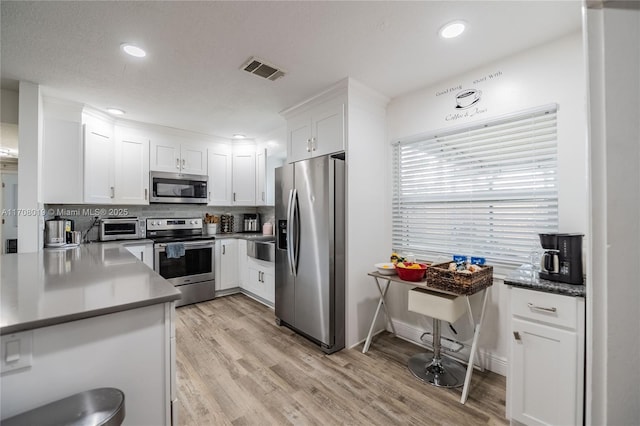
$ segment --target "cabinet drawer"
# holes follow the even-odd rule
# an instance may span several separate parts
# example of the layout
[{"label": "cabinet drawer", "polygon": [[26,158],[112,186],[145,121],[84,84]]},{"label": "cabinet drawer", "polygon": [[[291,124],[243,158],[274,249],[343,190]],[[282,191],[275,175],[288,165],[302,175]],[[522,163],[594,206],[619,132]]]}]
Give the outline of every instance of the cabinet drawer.
[{"label": "cabinet drawer", "polygon": [[511,305],[512,315],[572,329],[576,329],[577,325],[577,298],[568,296],[529,290],[513,287],[511,294]]}]

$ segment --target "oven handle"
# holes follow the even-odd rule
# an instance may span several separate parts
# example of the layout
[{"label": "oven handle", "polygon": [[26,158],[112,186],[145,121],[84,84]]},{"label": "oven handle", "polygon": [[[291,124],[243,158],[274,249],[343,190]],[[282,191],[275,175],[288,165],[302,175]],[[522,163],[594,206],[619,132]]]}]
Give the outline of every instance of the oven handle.
[{"label": "oven handle", "polygon": [[[211,241],[209,242],[184,242],[185,249],[198,248],[211,248],[215,247],[215,242]],[[160,251],[164,251],[164,247],[165,249],[167,245],[167,243],[160,243],[153,245],[156,250],[160,249]]]}]

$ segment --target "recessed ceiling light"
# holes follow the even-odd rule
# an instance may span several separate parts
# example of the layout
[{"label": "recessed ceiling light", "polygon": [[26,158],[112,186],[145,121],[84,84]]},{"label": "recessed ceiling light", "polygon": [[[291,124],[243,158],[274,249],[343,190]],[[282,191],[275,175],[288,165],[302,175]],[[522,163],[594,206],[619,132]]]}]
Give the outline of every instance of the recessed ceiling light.
[{"label": "recessed ceiling light", "polygon": [[107,108],[107,112],[114,115],[124,115],[125,113],[126,112],[120,109],[114,108]]},{"label": "recessed ceiling light", "polygon": [[126,53],[129,55],[136,57],[141,58],[146,56],[146,51],[141,48],[133,44],[129,43],[125,43],[121,44],[121,49]]},{"label": "recessed ceiling light", "polygon": [[236,139],[242,139],[246,138],[246,135],[242,134],[233,134],[233,138]]},{"label": "recessed ceiling light", "polygon": [[462,34],[465,30],[466,25],[464,21],[457,20],[459,21],[454,21],[449,23],[445,25],[440,29],[439,34],[442,38],[448,39],[450,38],[454,38]]}]

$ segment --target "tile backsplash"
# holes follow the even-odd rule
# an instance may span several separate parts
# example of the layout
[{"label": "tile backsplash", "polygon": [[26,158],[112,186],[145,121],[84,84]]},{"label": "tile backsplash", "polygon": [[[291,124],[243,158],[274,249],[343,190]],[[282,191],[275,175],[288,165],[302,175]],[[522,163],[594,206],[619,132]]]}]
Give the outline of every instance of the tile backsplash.
[{"label": "tile backsplash", "polygon": [[95,218],[117,217],[160,218],[184,217],[188,218],[193,217],[204,218],[205,213],[212,215],[230,214],[234,216],[234,232],[242,232],[242,215],[246,213],[260,213],[261,223],[270,222],[274,224],[275,211],[273,206],[243,207],[223,207],[189,204],[161,204],[139,205],[92,205],[88,204],[76,205],[49,204],[45,205],[46,213],[45,220],[51,219],[56,215],[66,219],[74,220],[74,229],[83,233],[88,232],[87,237],[88,241],[98,241],[98,225],[93,226]]}]

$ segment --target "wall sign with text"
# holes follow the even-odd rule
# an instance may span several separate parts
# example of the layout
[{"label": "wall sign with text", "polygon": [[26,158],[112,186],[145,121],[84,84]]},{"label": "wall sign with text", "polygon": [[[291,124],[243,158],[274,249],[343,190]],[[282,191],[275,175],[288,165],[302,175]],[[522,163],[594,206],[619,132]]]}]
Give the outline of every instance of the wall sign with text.
[{"label": "wall sign with text", "polygon": [[437,97],[445,95],[451,96],[451,107],[453,111],[447,114],[444,118],[445,121],[454,121],[459,119],[468,118],[487,112],[487,108],[482,106],[482,101],[483,91],[476,87],[482,85],[487,82],[493,81],[503,75],[502,71],[498,71],[473,80],[470,85],[463,84],[455,85],[436,92],[435,95]]}]

